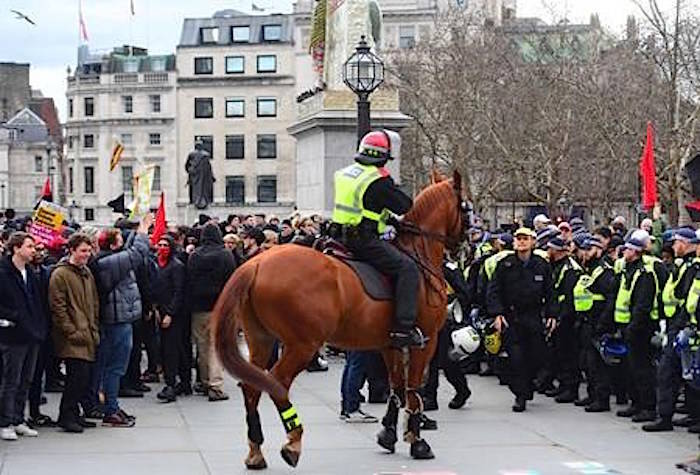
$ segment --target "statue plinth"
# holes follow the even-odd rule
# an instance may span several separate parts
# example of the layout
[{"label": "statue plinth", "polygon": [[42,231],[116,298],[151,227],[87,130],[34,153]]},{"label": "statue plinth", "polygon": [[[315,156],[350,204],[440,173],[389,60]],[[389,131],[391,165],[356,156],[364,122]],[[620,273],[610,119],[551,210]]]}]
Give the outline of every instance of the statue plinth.
[{"label": "statue plinth", "polygon": [[[332,214],[334,195],[334,172],[352,163],[357,147],[357,97],[351,90],[324,90],[298,104],[298,120],[286,130],[296,139],[296,200],[298,210],[303,213],[319,213],[328,217]],[[370,95],[371,109],[371,124],[373,129],[384,128],[399,131],[410,125],[412,119],[400,112],[398,91],[387,88],[381,88]],[[398,180],[400,169],[400,159],[389,163],[388,167],[394,177]]]}]

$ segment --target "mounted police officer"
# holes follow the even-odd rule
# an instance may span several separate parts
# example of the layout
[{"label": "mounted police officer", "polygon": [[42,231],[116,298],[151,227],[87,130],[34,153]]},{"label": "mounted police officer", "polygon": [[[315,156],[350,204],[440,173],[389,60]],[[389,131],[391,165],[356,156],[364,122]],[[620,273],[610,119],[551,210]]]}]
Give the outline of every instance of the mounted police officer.
[{"label": "mounted police officer", "polygon": [[385,167],[386,163],[399,155],[401,139],[397,133],[389,130],[371,131],[362,138],[353,164],[335,172],[335,203],[332,221],[342,226],[343,241],[359,260],[365,261],[395,281],[395,320],[390,335],[392,345],[398,347],[423,346],[425,341],[420,329],[415,326],[417,316],[416,301],[419,289],[420,272],[413,260],[388,242],[379,238],[387,229],[387,222],[392,215],[403,215],[411,209],[413,200],[398,188]]}]

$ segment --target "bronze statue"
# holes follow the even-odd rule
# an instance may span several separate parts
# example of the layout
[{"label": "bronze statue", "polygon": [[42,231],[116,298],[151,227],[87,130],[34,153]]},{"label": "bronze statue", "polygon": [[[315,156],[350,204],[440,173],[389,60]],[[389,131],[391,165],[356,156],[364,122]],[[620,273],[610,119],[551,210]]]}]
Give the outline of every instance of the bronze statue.
[{"label": "bronze statue", "polygon": [[194,204],[197,209],[206,209],[209,204],[213,202],[213,184],[215,180],[210,161],[212,156],[205,150],[202,141],[195,142],[195,150],[189,154],[186,161],[185,168],[188,174],[189,196],[189,200],[190,204]]}]

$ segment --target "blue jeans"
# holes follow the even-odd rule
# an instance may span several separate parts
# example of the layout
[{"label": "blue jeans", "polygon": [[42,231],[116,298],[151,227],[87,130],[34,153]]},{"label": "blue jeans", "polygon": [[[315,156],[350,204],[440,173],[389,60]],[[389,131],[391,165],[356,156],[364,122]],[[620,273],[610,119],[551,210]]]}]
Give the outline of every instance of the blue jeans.
[{"label": "blue jeans", "polygon": [[349,414],[356,411],[360,408],[360,395],[359,391],[364,384],[366,368],[368,357],[368,352],[362,351],[348,351],[346,355],[346,363],[343,372],[341,382],[341,407],[343,412]]},{"label": "blue jeans", "polygon": [[117,323],[115,324],[102,324],[100,330],[100,341],[95,369],[95,376],[92,381],[89,397],[94,404],[98,403],[97,394],[100,388],[104,391],[105,400],[104,412],[106,416],[119,412],[118,395],[121,378],[126,372],[130,357],[132,346],[133,328],[131,323]]}]

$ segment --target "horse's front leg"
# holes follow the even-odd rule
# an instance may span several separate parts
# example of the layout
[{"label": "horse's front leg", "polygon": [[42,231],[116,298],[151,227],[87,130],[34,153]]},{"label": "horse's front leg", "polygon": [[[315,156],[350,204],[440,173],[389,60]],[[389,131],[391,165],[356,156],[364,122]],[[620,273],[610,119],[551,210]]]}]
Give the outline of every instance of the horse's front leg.
[{"label": "horse's front leg", "polygon": [[422,385],[424,372],[435,351],[436,345],[436,339],[434,334],[425,349],[417,350],[412,350],[410,360],[407,379],[406,400],[406,412],[407,422],[406,429],[404,433],[404,441],[410,444],[410,454],[415,459],[431,459],[435,457],[429,444],[420,435],[420,429],[423,410],[423,404],[419,389]]},{"label": "horse's front leg", "polygon": [[382,355],[386,365],[391,391],[390,395],[387,402],[387,411],[381,422],[383,427],[377,435],[377,443],[383,448],[391,453],[395,453],[395,445],[398,439],[397,434],[397,430],[399,411],[405,404],[405,371],[402,353],[393,349],[383,350]]}]

